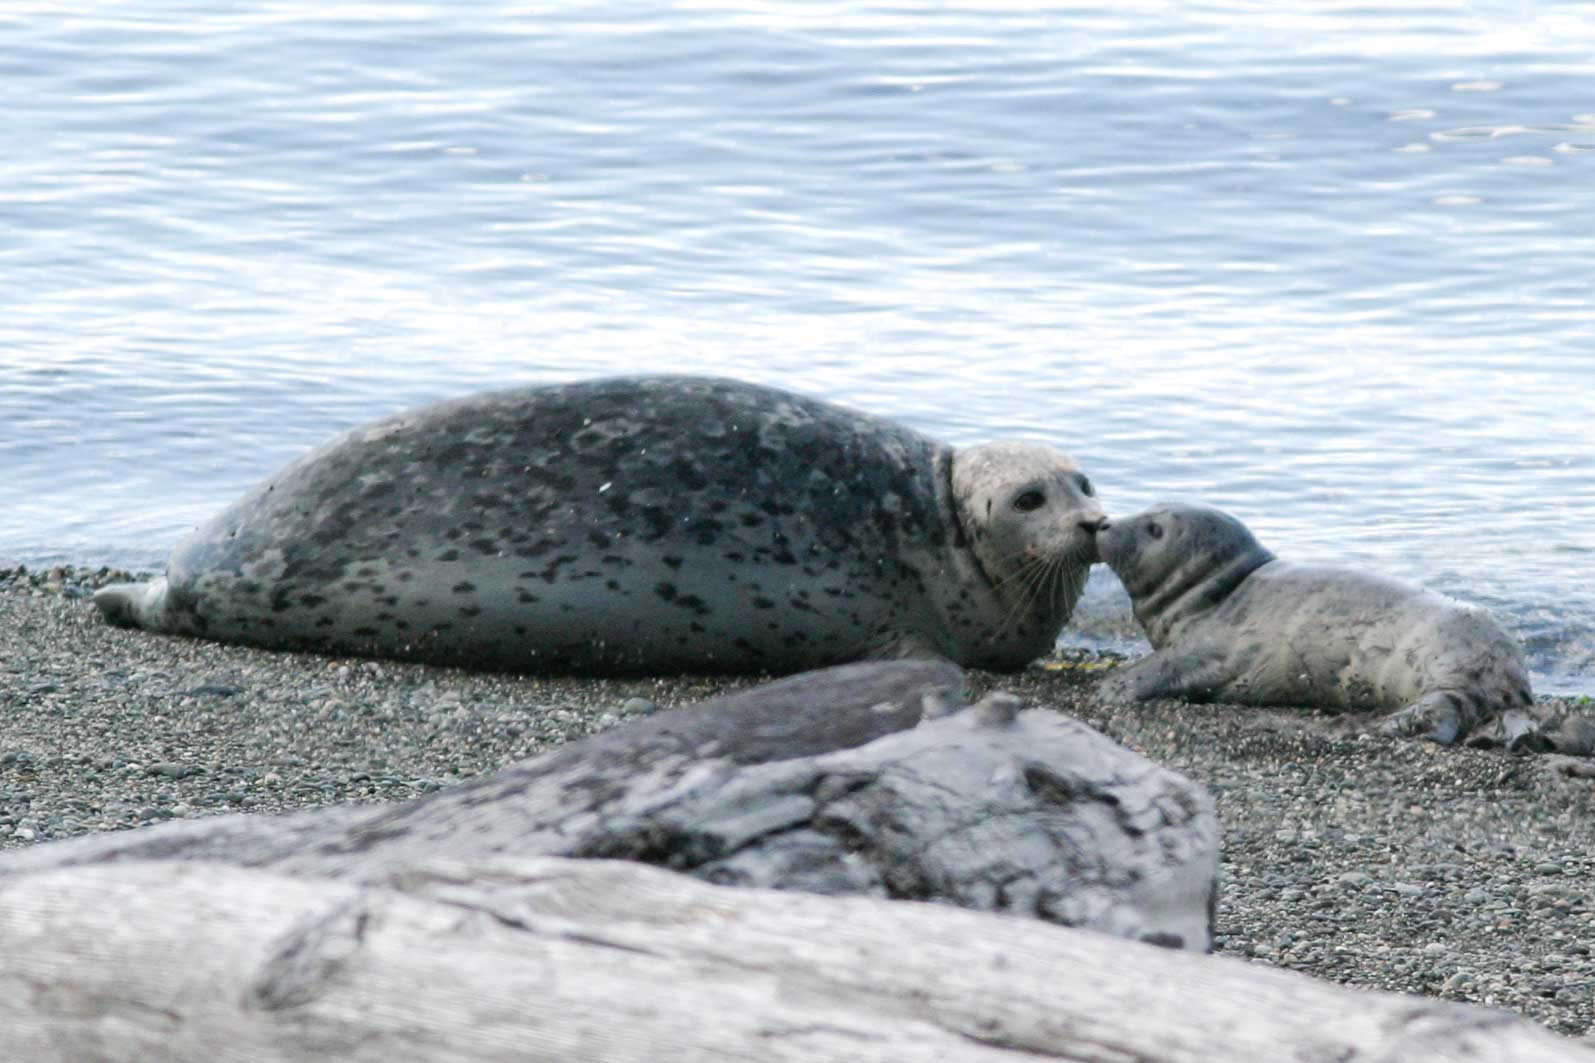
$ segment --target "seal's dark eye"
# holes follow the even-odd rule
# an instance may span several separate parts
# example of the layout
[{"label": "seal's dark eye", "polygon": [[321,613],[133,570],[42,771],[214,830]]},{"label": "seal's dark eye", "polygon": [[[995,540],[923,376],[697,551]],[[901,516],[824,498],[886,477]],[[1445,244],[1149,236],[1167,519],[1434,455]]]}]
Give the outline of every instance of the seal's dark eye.
[{"label": "seal's dark eye", "polygon": [[1022,512],[1032,512],[1044,506],[1046,501],[1044,494],[1038,490],[1028,490],[1016,497],[1013,502],[1013,507]]},{"label": "seal's dark eye", "polygon": [[1078,481],[1080,490],[1085,496],[1090,497],[1095,496],[1094,488],[1088,477],[1081,476]]},{"label": "seal's dark eye", "polygon": [[1155,539],[1162,539],[1164,532],[1163,526],[1156,522],[1150,522],[1147,527],[1147,532],[1150,538]]}]

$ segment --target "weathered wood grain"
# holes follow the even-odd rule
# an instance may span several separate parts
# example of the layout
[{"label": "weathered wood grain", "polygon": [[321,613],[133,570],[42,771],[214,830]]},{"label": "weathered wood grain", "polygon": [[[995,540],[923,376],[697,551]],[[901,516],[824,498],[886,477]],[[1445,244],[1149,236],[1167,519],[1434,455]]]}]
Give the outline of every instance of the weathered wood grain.
[{"label": "weathered wood grain", "polygon": [[502,857],[420,864],[383,881],[338,881],[202,862],[143,861],[62,868],[0,881],[0,1058],[55,1063],[90,1060],[249,1063],[724,1060],[979,1063],[1044,1059],[1104,1063],[1212,1063],[1217,1060],[1385,1063],[1588,1063],[1595,1055],[1513,1016],[1408,997],[1351,990],[1242,961],[1151,947],[1110,936],[940,905],[718,887],[655,868],[609,861]]},{"label": "weathered wood grain", "polygon": [[0,858],[0,876],[52,867],[136,858],[207,860],[337,880],[378,881],[438,856],[472,860],[501,854],[625,858],[728,884],[943,901],[969,908],[1011,912],[1197,950],[1208,948],[1219,837],[1211,800],[1201,788],[1054,712],[1025,711],[1006,694],[961,711],[961,673],[933,662],[897,662],[826,670],[652,718],[412,802],[384,807],[334,809],[285,817],[230,816],[43,846]]}]

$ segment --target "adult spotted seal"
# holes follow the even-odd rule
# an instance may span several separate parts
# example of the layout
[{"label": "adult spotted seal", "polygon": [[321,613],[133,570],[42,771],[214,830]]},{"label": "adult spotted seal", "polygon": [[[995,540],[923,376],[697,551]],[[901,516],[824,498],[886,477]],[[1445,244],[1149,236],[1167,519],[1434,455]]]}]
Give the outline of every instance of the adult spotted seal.
[{"label": "adult spotted seal", "polygon": [[1107,677],[1100,695],[1121,701],[1163,697],[1255,704],[1389,710],[1383,730],[1448,743],[1506,712],[1524,710],[1533,700],[1520,647],[1486,611],[1392,580],[1343,568],[1292,564],[1275,558],[1236,518],[1207,506],[1168,504],[1103,524],[1097,536],[1100,555],[1122,582],[1155,652]]},{"label": "adult spotted seal", "polygon": [[895,423],[783,391],[719,378],[648,376],[488,392],[394,416],[351,431],[271,477],[175,548],[163,579],[102,589],[94,601],[112,622],[233,642],[508,670],[599,674],[691,671],[790,672],[866,658],[939,655],[966,666],[1013,670],[1051,649],[1082,588],[1102,516],[1087,478],[1061,453],[1035,444],[995,443],[954,450]]}]

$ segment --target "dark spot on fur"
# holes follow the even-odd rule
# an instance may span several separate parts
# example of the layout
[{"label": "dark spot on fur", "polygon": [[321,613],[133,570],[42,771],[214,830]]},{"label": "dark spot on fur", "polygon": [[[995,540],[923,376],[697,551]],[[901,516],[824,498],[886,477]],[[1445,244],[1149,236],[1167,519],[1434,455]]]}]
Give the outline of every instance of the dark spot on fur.
[{"label": "dark spot on fur", "polygon": [[451,588],[452,593],[461,594],[473,593],[477,590],[476,585],[468,581],[461,581]]},{"label": "dark spot on fur", "polygon": [[648,525],[648,529],[643,535],[644,541],[656,541],[663,538],[670,533],[674,526],[674,518],[670,512],[655,505],[641,508],[640,515]]},{"label": "dark spot on fur", "polygon": [[696,464],[683,456],[672,461],[669,467],[669,475],[677,483],[679,487],[688,491],[698,491],[708,486],[710,481],[706,478]]},{"label": "dark spot on fur", "polygon": [[666,555],[661,558],[664,564],[674,570],[679,569],[684,561],[682,557]]},{"label": "dark spot on fur", "polygon": [[529,545],[517,548],[514,552],[516,556],[529,559],[540,557],[561,545],[561,541],[545,537]]},{"label": "dark spot on fur", "polygon": [[499,545],[497,541],[485,538],[478,538],[470,541],[469,545],[480,554],[487,555],[494,555],[499,553]]},{"label": "dark spot on fur", "polygon": [[481,614],[482,610],[479,606],[465,606],[459,608],[458,612],[461,616],[469,618],[474,617]]},{"label": "dark spot on fur", "polygon": [[437,560],[444,562],[451,562],[459,559],[462,553],[457,549],[451,548],[438,555]]},{"label": "dark spot on fur", "polygon": [[691,522],[686,528],[700,545],[712,545],[717,542],[720,534],[725,528],[721,521],[707,517]]},{"label": "dark spot on fur", "polygon": [[775,606],[775,602],[767,598],[761,597],[754,597],[752,602],[755,607],[762,610],[773,609]]}]

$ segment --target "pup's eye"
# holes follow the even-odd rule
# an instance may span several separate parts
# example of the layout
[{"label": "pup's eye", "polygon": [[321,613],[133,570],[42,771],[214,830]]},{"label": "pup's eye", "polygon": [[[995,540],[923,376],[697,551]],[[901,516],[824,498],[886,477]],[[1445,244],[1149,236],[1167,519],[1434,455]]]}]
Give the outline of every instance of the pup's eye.
[{"label": "pup's eye", "polygon": [[1038,490],[1029,490],[1016,497],[1012,503],[1014,508],[1021,512],[1032,512],[1043,507],[1046,501],[1044,494]]},{"label": "pup's eye", "polygon": [[1162,539],[1164,532],[1163,526],[1156,522],[1150,522],[1147,527],[1147,532],[1150,538],[1155,539]]},{"label": "pup's eye", "polygon": [[1095,493],[1094,488],[1088,477],[1081,476],[1078,481],[1081,492],[1088,497],[1093,497]]}]

